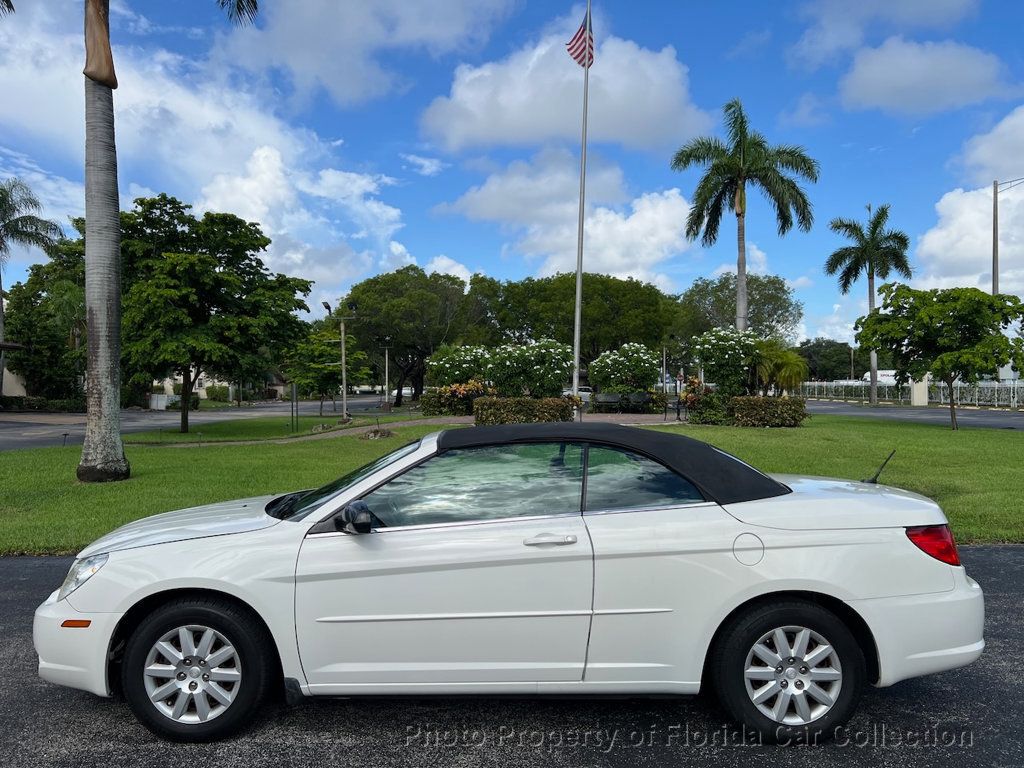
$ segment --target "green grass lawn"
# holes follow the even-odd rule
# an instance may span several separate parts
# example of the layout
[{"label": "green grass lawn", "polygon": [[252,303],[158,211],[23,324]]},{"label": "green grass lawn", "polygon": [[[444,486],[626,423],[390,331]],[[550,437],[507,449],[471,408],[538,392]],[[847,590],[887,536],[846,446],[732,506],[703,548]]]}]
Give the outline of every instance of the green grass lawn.
[{"label": "green grass lawn", "polygon": [[[73,552],[112,528],[134,519],[175,508],[318,485],[437,428],[425,425],[393,428],[397,436],[374,442],[343,434],[331,439],[253,446],[207,446],[192,448],[128,445],[133,477],[125,483],[86,485],[73,480],[80,449],[71,447],[38,449],[0,453],[0,554]],[[668,427],[710,442],[767,471],[814,474],[859,479],[870,476],[892,448],[898,451],[881,478],[885,483],[913,490],[936,499],[946,511],[960,542],[1024,542],[1024,473],[1021,469],[1024,437],[1012,430],[964,429],[956,433],[939,426],[894,423],[860,418],[817,416],[797,430],[765,430],[722,427]]]},{"label": "green grass lawn", "polygon": [[376,416],[357,416],[347,425],[339,425],[340,413],[334,414],[326,411],[324,417],[303,415],[299,417],[299,431],[291,431],[289,418],[284,416],[239,418],[212,423],[192,424],[189,433],[181,433],[174,427],[126,434],[123,439],[127,443],[145,443],[222,442],[250,440],[270,440],[309,435],[318,423],[334,429],[374,425],[378,421],[383,424],[420,417],[419,413],[405,413]]}]

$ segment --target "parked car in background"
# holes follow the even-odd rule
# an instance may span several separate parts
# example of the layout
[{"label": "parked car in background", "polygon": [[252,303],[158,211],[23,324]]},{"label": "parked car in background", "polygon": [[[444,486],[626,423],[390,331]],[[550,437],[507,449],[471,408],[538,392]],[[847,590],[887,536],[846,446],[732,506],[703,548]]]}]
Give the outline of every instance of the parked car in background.
[{"label": "parked car in background", "polygon": [[[590,402],[594,390],[588,386],[579,386],[577,391],[580,398],[584,403]],[[562,397],[572,396],[572,387],[565,387],[562,392]]]},{"label": "parked car in background", "polygon": [[[796,476],[768,476],[710,445],[669,432],[570,422],[456,429],[431,434],[321,487],[171,512],[130,523],[88,545],[34,616],[34,641],[42,679],[107,697],[120,689],[138,719],[156,734],[185,742],[215,739],[251,722],[263,698],[277,686],[299,696],[502,694],[674,695],[713,690],[734,719],[764,738],[787,741],[832,733],[851,716],[866,684],[880,686],[969,664],[983,652],[983,599],[981,587],[965,573],[941,508],[923,496],[870,483]],[[953,678],[947,699],[927,707],[959,706]]]},{"label": "parked car in background", "polygon": [[[897,385],[896,370],[877,370],[877,382],[881,385]],[[861,383],[870,383],[870,370],[861,377]]]},{"label": "parked car in background", "polygon": [[[402,388],[402,394],[403,398],[413,397],[413,387],[409,386]],[[390,398],[396,398],[398,395],[398,389],[393,389],[390,394]]]}]

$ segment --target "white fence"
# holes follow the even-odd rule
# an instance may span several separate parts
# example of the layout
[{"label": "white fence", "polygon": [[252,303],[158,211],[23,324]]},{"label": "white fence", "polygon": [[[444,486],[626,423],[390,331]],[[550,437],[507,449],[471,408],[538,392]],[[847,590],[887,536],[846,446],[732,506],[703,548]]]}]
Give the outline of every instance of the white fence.
[{"label": "white fence", "polygon": [[[1017,409],[1024,406],[1024,384],[1019,379],[1001,382],[985,381],[974,384],[958,383],[954,385],[954,402],[958,405]],[[801,385],[801,396],[809,398],[868,402],[870,386],[866,383],[806,382]],[[910,385],[878,384],[878,397],[880,401],[904,404],[910,404]],[[931,382],[928,391],[928,401],[933,404],[948,405],[950,397],[947,385]]]}]

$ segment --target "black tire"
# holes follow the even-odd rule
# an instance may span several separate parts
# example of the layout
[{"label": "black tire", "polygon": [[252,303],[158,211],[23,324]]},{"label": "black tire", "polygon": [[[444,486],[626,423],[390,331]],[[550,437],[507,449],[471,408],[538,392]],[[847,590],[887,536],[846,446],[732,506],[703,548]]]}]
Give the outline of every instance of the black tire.
[{"label": "black tire", "polygon": [[[205,742],[225,737],[250,721],[259,707],[273,679],[275,670],[270,649],[272,641],[265,629],[249,612],[228,601],[212,598],[187,598],[165,604],[144,618],[128,638],[121,668],[122,688],[126,699],[134,714],[144,726],[157,736],[179,742]],[[147,691],[144,673],[148,654],[158,640],[168,632],[188,624],[211,628],[222,636],[234,647],[242,678],[228,686],[238,686],[230,705],[216,716],[204,722],[180,722],[161,712],[151,700]]]},{"label": "black tire", "polygon": [[[836,615],[817,604],[798,600],[787,600],[779,603],[763,603],[738,616],[725,628],[713,651],[710,670],[714,689],[722,705],[737,722],[767,742],[780,744],[813,743],[829,739],[853,715],[860,698],[866,675],[864,654],[849,628]],[[804,725],[780,723],[765,715],[753,702],[747,690],[744,672],[748,654],[761,637],[777,628],[787,626],[804,627],[818,633],[828,640],[838,657],[842,674],[841,684],[833,705],[823,714]]]}]

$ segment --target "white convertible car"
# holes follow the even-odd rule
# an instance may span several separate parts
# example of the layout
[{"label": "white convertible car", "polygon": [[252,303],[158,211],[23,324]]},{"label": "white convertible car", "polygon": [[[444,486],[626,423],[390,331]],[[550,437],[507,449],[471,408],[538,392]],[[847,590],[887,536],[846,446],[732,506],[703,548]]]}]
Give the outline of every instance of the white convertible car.
[{"label": "white convertible car", "polygon": [[851,716],[865,682],[880,686],[969,664],[983,652],[983,595],[963,570],[942,510],[922,496],[869,483],[764,474],[705,443],[667,433],[596,424],[568,423],[456,429],[429,435],[319,489],[159,514],[122,527],[82,550],[62,586],[36,610],[33,635],[43,679],[107,696],[120,689],[137,716],[153,733],[193,742],[219,737],[248,722],[264,695],[279,686],[292,696],[383,694],[693,694],[708,685],[737,720],[771,740],[827,734]]}]

